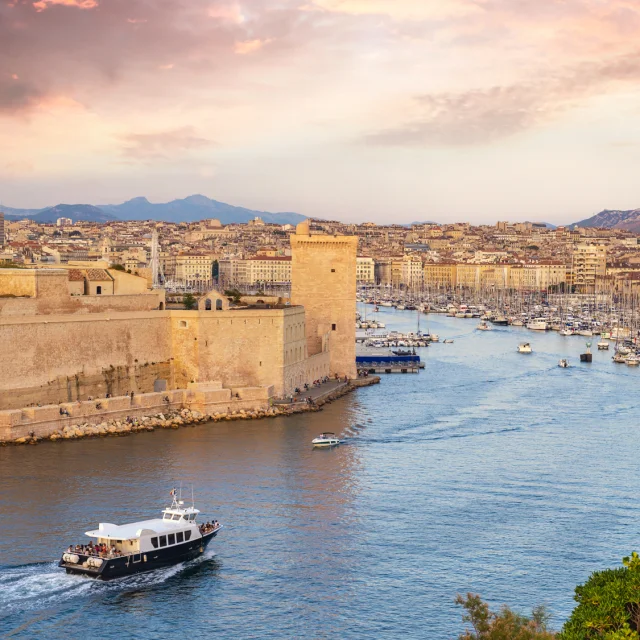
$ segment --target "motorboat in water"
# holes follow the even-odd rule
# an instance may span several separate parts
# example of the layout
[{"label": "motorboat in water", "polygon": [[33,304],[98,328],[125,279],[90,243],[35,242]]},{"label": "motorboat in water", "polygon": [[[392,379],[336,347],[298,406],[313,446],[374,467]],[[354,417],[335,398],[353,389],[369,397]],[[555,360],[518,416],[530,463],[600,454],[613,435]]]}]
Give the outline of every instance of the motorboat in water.
[{"label": "motorboat in water", "polygon": [[570,365],[569,364],[567,359],[561,359],[558,363],[558,367],[563,368],[569,368]]},{"label": "motorboat in water", "polygon": [[548,324],[545,318],[535,318],[526,324],[526,328],[531,330],[542,331],[546,331],[548,328]]},{"label": "motorboat in water", "polygon": [[476,329],[483,331],[491,331],[492,329],[493,328],[487,324],[489,323],[485,322],[482,322],[478,325],[477,325]]},{"label": "motorboat in water", "polygon": [[341,442],[335,434],[331,432],[325,432],[320,435],[312,440],[312,445],[315,447],[332,447],[341,444]]},{"label": "motorboat in water", "polygon": [[598,342],[597,345],[598,350],[608,350],[609,348],[609,342],[602,340]]},{"label": "motorboat in water", "polygon": [[517,349],[518,352],[524,354],[531,354],[532,352],[532,348],[530,344],[531,343],[526,342],[521,344],[520,344]]},{"label": "motorboat in water", "polygon": [[80,574],[102,580],[106,580],[149,571],[197,558],[203,554],[207,546],[223,526],[216,521],[199,524],[196,520],[200,512],[193,504],[187,508],[174,489],[171,493],[173,500],[171,506],[163,510],[160,518],[119,525],[108,523],[100,523],[97,529],[85,532],[87,536],[98,541],[84,545],[72,545],[63,553],[58,566],[65,569],[68,574]]},{"label": "motorboat in water", "polygon": [[443,342],[443,344],[453,344],[454,342],[454,340],[452,339],[445,339]]}]

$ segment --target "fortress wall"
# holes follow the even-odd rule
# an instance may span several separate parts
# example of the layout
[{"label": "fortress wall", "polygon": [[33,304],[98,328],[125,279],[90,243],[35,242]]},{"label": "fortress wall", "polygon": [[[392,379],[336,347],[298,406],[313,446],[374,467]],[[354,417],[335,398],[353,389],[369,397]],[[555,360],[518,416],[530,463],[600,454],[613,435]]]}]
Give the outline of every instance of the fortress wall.
[{"label": "fortress wall", "polygon": [[32,297],[36,297],[36,271],[28,269],[2,269],[0,272],[0,296]]},{"label": "fortress wall", "polygon": [[271,387],[257,388],[239,388],[233,390],[241,399],[233,398],[229,389],[223,395],[194,392],[190,390],[178,390],[137,395],[132,399],[127,396],[99,400],[100,408],[97,401],[76,402],[62,405],[71,415],[62,417],[59,405],[0,411],[0,442],[10,442],[33,434],[39,438],[46,438],[56,432],[61,433],[64,428],[84,424],[97,425],[108,421],[147,417],[187,408],[208,415],[216,413],[229,413],[242,410],[246,411],[265,410],[269,408],[269,400],[273,394]]},{"label": "fortress wall", "polygon": [[198,338],[199,350],[198,356],[200,381],[220,380],[224,387],[250,386],[257,387],[273,385],[277,396],[283,392],[284,378],[283,374],[285,345],[284,328],[286,323],[295,322],[294,318],[304,318],[304,310],[300,308],[286,308],[282,309],[251,309],[227,311],[208,311],[199,312],[200,333]]},{"label": "fortress wall", "polygon": [[34,298],[22,297],[15,298],[11,297],[4,298],[0,297],[0,317],[9,316],[24,316],[58,314],[84,314],[93,313],[150,311],[158,309],[161,303],[165,302],[164,291],[159,290],[142,294],[120,295],[84,295],[72,296],[68,294],[55,296]]},{"label": "fortress wall", "polygon": [[124,394],[132,390],[136,392],[152,391],[155,379],[166,379],[169,388],[176,387],[172,378],[170,333],[167,329],[167,312],[97,314],[68,316],[40,316],[3,318],[0,324],[0,349],[3,365],[0,369],[0,409],[23,407],[34,402],[44,404],[75,400],[80,397]]}]

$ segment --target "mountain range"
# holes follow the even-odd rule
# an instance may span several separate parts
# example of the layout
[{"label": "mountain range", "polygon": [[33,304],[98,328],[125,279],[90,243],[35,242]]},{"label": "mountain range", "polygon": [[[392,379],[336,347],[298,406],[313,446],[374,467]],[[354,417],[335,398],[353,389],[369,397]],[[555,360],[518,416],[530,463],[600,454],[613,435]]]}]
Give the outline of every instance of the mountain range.
[{"label": "mountain range", "polygon": [[595,227],[626,230],[636,233],[640,233],[640,209],[628,210],[606,210],[606,209],[593,216],[570,226],[577,227]]},{"label": "mountain range", "polygon": [[223,224],[238,223],[245,223],[259,216],[264,222],[279,224],[296,224],[307,218],[294,212],[272,213],[238,207],[214,200],[202,195],[193,195],[183,199],[179,199],[166,203],[152,203],[144,197],[138,197],[116,205],[61,204],[41,209],[18,209],[7,207],[0,207],[5,214],[8,220],[29,219],[43,223],[54,223],[59,217],[67,217],[75,221],[105,222],[121,220],[152,220],[179,223],[196,221],[213,218],[219,219]]}]

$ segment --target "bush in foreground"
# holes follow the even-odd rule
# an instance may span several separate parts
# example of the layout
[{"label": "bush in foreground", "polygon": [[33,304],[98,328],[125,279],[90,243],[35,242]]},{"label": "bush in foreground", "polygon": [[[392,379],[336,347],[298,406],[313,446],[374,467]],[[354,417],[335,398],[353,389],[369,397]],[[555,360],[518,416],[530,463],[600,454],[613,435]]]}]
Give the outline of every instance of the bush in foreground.
[{"label": "bush in foreground", "polygon": [[533,610],[530,617],[516,613],[506,606],[502,607],[499,613],[490,611],[488,604],[475,594],[468,593],[466,597],[458,595],[455,601],[467,611],[463,616],[463,621],[471,623],[473,630],[466,630],[464,634],[459,636],[459,640],[554,640],[557,636],[547,629],[548,617],[544,607],[538,607]]},{"label": "bush in foreground", "polygon": [[465,622],[471,623],[472,629],[459,636],[460,640],[640,640],[640,556],[634,551],[631,556],[623,558],[623,567],[594,572],[583,585],[576,586],[574,599],[578,603],[560,633],[556,634],[548,629],[548,615],[543,607],[534,608],[530,616],[520,615],[504,605],[498,613],[491,611],[488,604],[477,595],[457,596],[456,603],[462,606],[466,612],[462,617]]}]

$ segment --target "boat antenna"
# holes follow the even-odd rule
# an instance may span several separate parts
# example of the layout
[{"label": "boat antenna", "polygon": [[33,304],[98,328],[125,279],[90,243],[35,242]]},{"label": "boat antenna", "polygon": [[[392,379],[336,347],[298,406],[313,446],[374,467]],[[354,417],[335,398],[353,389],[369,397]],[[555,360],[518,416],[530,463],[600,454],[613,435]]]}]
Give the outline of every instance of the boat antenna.
[{"label": "boat antenna", "polygon": [[194,492],[193,483],[192,485],[192,508],[195,508],[194,496]]}]

